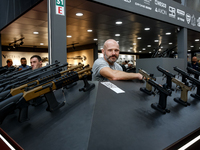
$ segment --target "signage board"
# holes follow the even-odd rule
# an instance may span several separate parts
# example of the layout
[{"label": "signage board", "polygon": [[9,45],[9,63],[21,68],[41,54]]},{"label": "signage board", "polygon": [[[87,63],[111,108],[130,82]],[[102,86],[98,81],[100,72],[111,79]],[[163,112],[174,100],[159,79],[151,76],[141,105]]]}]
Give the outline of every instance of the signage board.
[{"label": "signage board", "polygon": [[167,0],[91,0],[93,1],[107,5],[125,10],[131,12],[149,17],[159,20],[167,22],[178,26],[183,27],[194,30],[200,32],[200,13],[182,5],[176,2]]},{"label": "signage board", "polygon": [[56,0],[56,14],[59,15],[65,16],[65,5],[64,1],[66,0]]}]

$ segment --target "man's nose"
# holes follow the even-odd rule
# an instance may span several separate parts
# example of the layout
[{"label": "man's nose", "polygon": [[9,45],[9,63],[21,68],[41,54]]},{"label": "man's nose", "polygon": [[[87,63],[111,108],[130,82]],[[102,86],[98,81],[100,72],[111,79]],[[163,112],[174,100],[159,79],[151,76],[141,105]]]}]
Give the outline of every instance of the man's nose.
[{"label": "man's nose", "polygon": [[116,54],[115,50],[112,50],[112,53],[113,55]]}]

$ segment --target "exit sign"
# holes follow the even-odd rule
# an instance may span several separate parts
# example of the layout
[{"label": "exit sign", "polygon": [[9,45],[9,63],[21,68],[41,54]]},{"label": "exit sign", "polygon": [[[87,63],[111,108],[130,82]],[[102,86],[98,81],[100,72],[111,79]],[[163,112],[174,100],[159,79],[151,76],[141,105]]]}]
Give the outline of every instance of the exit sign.
[{"label": "exit sign", "polygon": [[61,15],[65,16],[65,5],[64,1],[66,0],[56,0],[56,13],[57,15]]}]

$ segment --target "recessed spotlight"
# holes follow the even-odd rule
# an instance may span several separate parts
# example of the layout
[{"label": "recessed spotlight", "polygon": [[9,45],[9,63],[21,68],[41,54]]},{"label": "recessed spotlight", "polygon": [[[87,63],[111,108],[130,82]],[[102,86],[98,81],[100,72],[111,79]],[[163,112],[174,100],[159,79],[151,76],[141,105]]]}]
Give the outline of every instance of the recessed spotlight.
[{"label": "recessed spotlight", "polygon": [[151,45],[147,45],[147,47],[151,47]]},{"label": "recessed spotlight", "polygon": [[90,29],[88,30],[86,31],[88,32],[92,32],[92,30]]},{"label": "recessed spotlight", "polygon": [[195,46],[191,46],[189,47],[193,47]]},{"label": "recessed spotlight", "polygon": [[141,53],[141,51],[138,52]]},{"label": "recessed spotlight", "polygon": [[153,52],[148,52],[151,53]]},{"label": "recessed spotlight", "polygon": [[195,41],[199,41],[199,39],[195,39]]},{"label": "recessed spotlight", "polygon": [[99,49],[104,49],[102,47]]},{"label": "recessed spotlight", "polygon": [[167,32],[166,35],[171,35],[171,33],[169,32]]},{"label": "recessed spotlight", "polygon": [[172,43],[169,43],[170,46]]},{"label": "recessed spotlight", "polygon": [[119,43],[119,41],[115,41],[118,43]]},{"label": "recessed spotlight", "polygon": [[130,49],[133,49],[133,47],[130,47]]},{"label": "recessed spotlight", "polygon": [[154,42],[159,42],[159,40],[154,40]]},{"label": "recessed spotlight", "polygon": [[192,50],[187,50],[190,51]]},{"label": "recessed spotlight", "polygon": [[144,50],[146,50],[146,48],[141,49]]},{"label": "recessed spotlight", "polygon": [[143,39],[140,37],[136,38],[139,39]]},{"label": "recessed spotlight", "polygon": [[122,24],[122,21],[118,21],[114,24]]},{"label": "recessed spotlight", "polygon": [[40,45],[44,45],[44,43],[40,43]]},{"label": "recessed spotlight", "polygon": [[143,30],[147,30],[146,31],[150,30],[150,28],[146,28]]},{"label": "recessed spotlight", "polygon": [[115,36],[120,36],[120,34],[115,34]]},{"label": "recessed spotlight", "polygon": [[133,43],[133,45],[136,45],[136,43]]},{"label": "recessed spotlight", "polygon": [[96,41],[99,39],[96,38],[92,40]]},{"label": "recessed spotlight", "polygon": [[160,47],[163,48],[163,46]]},{"label": "recessed spotlight", "polygon": [[83,16],[83,13],[76,13],[76,16]]},{"label": "recessed spotlight", "polygon": [[39,34],[39,32],[33,32],[33,34]]},{"label": "recessed spotlight", "polygon": [[131,50],[128,50],[129,53]]},{"label": "recessed spotlight", "polygon": [[67,35],[67,38],[71,38],[72,36],[71,35]]}]

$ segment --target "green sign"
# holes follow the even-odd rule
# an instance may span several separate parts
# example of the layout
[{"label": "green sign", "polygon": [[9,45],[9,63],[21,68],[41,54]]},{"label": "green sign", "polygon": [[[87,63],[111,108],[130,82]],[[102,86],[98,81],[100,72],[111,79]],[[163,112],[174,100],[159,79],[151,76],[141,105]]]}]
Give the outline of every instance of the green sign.
[{"label": "green sign", "polygon": [[64,0],[56,0],[56,6],[59,6],[64,7]]}]

